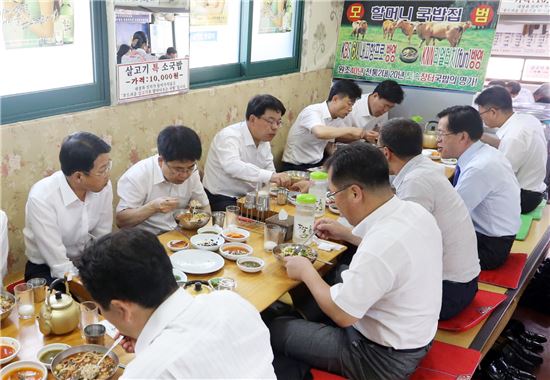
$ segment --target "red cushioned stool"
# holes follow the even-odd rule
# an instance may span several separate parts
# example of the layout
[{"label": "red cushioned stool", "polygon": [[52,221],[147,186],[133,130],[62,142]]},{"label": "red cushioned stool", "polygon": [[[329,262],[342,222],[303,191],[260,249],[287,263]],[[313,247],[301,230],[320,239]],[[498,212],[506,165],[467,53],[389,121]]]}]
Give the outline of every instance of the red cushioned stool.
[{"label": "red cushioned stool", "polygon": [[491,270],[482,270],[479,276],[479,282],[486,283],[510,289],[517,289],[521,275],[525,266],[527,255],[523,253],[511,253],[503,265],[497,269]]},{"label": "red cushioned stool", "polygon": [[342,377],[341,376],[326,372],[316,369],[311,369],[311,373],[313,377],[313,380],[346,380],[346,378]]},{"label": "red cushioned stool", "polygon": [[439,321],[438,326],[439,329],[458,332],[467,330],[475,326],[488,317],[497,306],[504,301],[507,297],[506,295],[482,290],[478,290],[472,302],[464,310],[454,317],[445,321]]},{"label": "red cushioned stool", "polygon": [[473,374],[480,361],[481,353],[475,350],[465,348],[437,341],[434,341],[430,350],[420,363],[417,369],[410,378],[412,380],[446,380],[463,378],[468,380]]}]

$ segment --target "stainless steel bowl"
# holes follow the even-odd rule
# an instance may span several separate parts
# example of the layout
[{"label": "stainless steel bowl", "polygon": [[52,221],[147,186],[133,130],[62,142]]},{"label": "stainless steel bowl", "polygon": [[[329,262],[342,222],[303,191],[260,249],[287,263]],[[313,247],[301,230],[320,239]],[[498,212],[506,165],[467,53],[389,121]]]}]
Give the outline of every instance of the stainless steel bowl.
[{"label": "stainless steel bowl", "polygon": [[[77,353],[83,352],[94,351],[99,352],[104,354],[109,349],[105,347],[100,345],[85,344],[87,345],[74,346],[58,354],[54,359],[51,364],[52,373],[57,380],[60,380],[60,378],[56,376],[54,371],[57,365],[59,364],[66,358]],[[115,365],[114,368],[108,376],[107,379],[110,379],[116,372],[118,368],[119,362],[119,358],[115,353],[111,351],[108,355],[113,360]]]},{"label": "stainless steel bowl", "polygon": [[316,260],[318,256],[318,252],[314,249],[310,247],[301,244],[291,243],[284,243],[276,246],[273,250],[273,254],[275,258],[282,262],[284,261],[284,257],[282,253],[283,249],[290,247],[294,250],[298,247],[302,248],[300,249],[305,249],[312,253],[307,256],[307,257],[312,263]]},{"label": "stainless steel bowl", "polygon": [[12,303],[10,307],[6,309],[2,309],[0,316],[0,321],[4,321],[8,317],[15,306],[15,296],[10,293],[6,291],[2,290],[0,290],[0,295],[3,297],[8,299],[12,301]]},{"label": "stainless steel bowl", "polygon": [[[196,209],[194,217],[192,210],[188,208],[178,209],[173,212],[173,217],[180,228],[192,230],[200,228],[206,225],[209,221],[212,214],[202,209]],[[201,218],[197,218],[197,214],[205,214],[206,216]]]},{"label": "stainless steel bowl", "polygon": [[290,170],[290,171],[283,172],[289,175],[291,179],[291,183],[293,184],[300,181],[309,179],[309,175],[310,173],[303,171]]}]

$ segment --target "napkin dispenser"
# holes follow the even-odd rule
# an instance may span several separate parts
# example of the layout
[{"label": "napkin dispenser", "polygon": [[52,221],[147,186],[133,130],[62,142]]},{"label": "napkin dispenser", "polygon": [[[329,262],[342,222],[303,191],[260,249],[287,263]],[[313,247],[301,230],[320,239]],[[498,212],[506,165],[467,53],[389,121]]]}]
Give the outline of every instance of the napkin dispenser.
[{"label": "napkin dispenser", "polygon": [[265,223],[275,224],[285,228],[285,232],[286,230],[284,241],[288,241],[292,240],[293,235],[293,231],[294,217],[289,215],[284,219],[280,218],[281,213],[273,215],[272,216],[266,219],[265,218]]}]

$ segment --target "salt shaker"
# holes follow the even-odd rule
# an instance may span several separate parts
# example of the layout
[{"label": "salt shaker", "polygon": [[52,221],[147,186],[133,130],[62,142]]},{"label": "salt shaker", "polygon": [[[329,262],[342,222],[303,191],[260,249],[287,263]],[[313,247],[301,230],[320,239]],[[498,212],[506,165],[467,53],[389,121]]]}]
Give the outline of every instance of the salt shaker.
[{"label": "salt shaker", "polygon": [[283,187],[279,187],[277,191],[277,204],[280,205],[286,205],[287,201],[288,194],[288,190],[287,189]]}]

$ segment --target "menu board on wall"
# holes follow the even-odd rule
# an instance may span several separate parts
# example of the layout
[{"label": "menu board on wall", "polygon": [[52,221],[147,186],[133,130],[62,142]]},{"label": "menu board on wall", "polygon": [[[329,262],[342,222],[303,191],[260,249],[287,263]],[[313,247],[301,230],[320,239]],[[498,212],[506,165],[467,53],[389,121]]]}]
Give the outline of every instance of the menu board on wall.
[{"label": "menu board on wall", "polygon": [[524,31],[526,25],[518,24],[501,24],[497,28],[495,35],[493,44],[492,55],[501,55],[529,57],[535,56],[544,57],[550,56],[550,32],[548,24],[538,25],[533,26],[537,28],[530,29],[527,25],[527,32]]},{"label": "menu board on wall", "polygon": [[401,84],[408,85],[476,92],[482,89],[495,31],[499,1],[352,1],[346,0],[339,33],[333,77],[379,82],[388,79],[393,79]]},{"label": "menu board on wall", "polygon": [[511,14],[536,15],[544,15],[548,16],[550,13],[550,0],[502,0],[502,4],[499,11],[500,14]]}]

